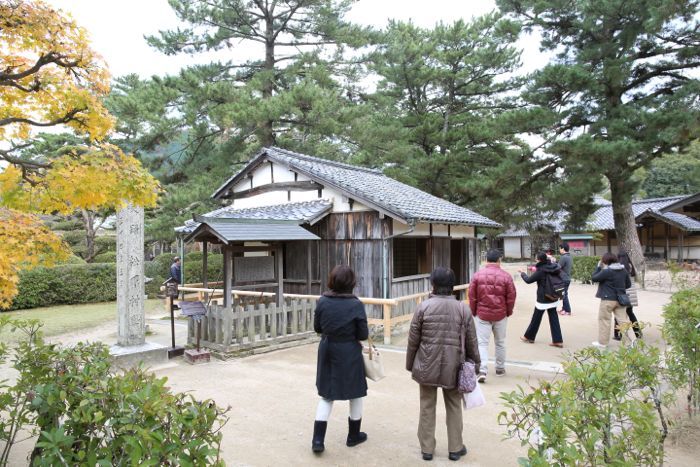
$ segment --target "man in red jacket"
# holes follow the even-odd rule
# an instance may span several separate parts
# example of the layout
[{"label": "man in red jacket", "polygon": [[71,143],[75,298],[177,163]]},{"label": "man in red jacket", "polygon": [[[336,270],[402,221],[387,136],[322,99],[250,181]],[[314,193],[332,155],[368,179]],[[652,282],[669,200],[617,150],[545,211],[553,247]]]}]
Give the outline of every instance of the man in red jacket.
[{"label": "man in red jacket", "polygon": [[512,276],[499,267],[501,254],[498,250],[492,249],[487,252],[487,263],[485,267],[478,271],[470,281],[468,293],[470,309],[474,317],[481,361],[481,368],[477,379],[481,383],[485,382],[488,369],[488,352],[490,336],[492,332],[495,340],[496,366],[496,376],[505,376],[505,366],[506,352],[505,343],[506,337],[507,317],[512,315],[516,297],[516,291]]}]

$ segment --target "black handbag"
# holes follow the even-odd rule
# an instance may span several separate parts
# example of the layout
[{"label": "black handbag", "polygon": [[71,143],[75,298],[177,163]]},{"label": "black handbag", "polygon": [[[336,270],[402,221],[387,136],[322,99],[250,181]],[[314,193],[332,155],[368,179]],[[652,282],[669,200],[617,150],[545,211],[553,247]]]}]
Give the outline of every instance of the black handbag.
[{"label": "black handbag", "polygon": [[627,307],[631,306],[631,302],[630,297],[626,294],[628,293],[618,293],[617,296],[617,302],[622,306]]}]

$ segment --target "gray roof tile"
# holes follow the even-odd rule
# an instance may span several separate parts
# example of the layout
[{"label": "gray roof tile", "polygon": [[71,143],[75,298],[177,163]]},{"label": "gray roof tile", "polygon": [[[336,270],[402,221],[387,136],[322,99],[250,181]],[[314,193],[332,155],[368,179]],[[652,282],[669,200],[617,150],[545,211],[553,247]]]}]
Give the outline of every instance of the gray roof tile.
[{"label": "gray roof tile", "polygon": [[277,148],[267,148],[262,151],[272,159],[279,161],[308,176],[317,179],[320,183],[334,186],[348,196],[373,207],[377,207],[410,222],[424,222],[458,224],[491,227],[499,227],[499,224],[475,212],[432,195],[388,177],[379,171],[321,159]]},{"label": "gray roof tile", "polygon": [[[320,199],[311,201],[288,203],[283,204],[259,207],[238,209],[234,209],[230,206],[224,207],[202,215],[208,218],[239,219],[280,220],[296,221],[298,224],[304,223],[311,223],[318,219],[331,210],[332,206],[332,201],[325,199]],[[177,232],[188,233],[193,231],[198,227],[199,223],[193,220],[187,220],[184,225],[175,229]]]},{"label": "gray roof tile", "polygon": [[[653,198],[635,201],[632,202],[632,208],[635,218],[639,216],[646,211],[650,210],[657,211],[687,196],[672,196],[674,197],[657,198]],[[591,230],[614,230],[614,222],[612,209],[612,205],[605,205],[596,210],[587,224]]]}]

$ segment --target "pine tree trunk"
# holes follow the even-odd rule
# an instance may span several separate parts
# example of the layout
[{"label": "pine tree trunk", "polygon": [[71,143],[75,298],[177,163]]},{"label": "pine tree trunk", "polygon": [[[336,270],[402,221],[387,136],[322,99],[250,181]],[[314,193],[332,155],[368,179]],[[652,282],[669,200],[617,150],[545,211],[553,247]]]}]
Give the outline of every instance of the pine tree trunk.
[{"label": "pine tree trunk", "polygon": [[641,243],[637,231],[635,218],[632,208],[631,195],[626,192],[623,187],[624,183],[616,183],[611,180],[611,196],[614,222],[617,239],[618,250],[621,248],[627,252],[638,273],[637,279],[641,279],[642,288],[644,286],[645,264]]},{"label": "pine tree trunk", "polygon": [[[262,99],[267,100],[273,96],[275,73],[275,46],[274,25],[271,11],[266,16],[266,29],[265,58],[264,67],[266,75],[264,79],[262,90]],[[261,136],[261,142],[264,147],[274,146],[275,142],[274,129],[272,120],[268,118],[264,121]]]}]

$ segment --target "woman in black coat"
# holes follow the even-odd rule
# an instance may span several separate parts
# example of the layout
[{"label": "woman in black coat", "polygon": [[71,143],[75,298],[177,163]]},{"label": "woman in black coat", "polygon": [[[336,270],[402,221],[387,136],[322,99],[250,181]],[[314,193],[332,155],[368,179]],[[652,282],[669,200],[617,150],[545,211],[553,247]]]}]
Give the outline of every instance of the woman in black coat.
[{"label": "woman in black coat", "polygon": [[328,418],[335,400],[349,400],[350,414],[348,421],[349,428],[346,445],[351,447],[366,441],[367,435],[360,431],[363,399],[367,393],[367,386],[362,355],[362,346],[360,341],[368,339],[368,326],[364,306],[352,292],[356,282],[354,272],[348,266],[338,265],[331,271],[328,283],[329,290],[319,299],[314,315],[314,330],[322,335],[318,350],[316,385],[321,399],[318,405],[314,426],[312,449],[315,453],[323,452]]},{"label": "woman in black coat", "polygon": [[[618,255],[619,263],[623,265],[623,266],[630,276],[634,287],[634,279],[636,275],[636,270],[628,254],[624,249],[620,249]],[[633,305],[631,305],[626,308],[626,313],[633,325],[634,332],[637,339],[642,339],[642,331],[637,318],[633,310]],[[619,324],[616,318],[615,321],[614,335],[613,339],[620,341],[622,336],[618,326]],[[636,290],[634,292],[636,295]],[[632,301],[635,302],[636,299]]]},{"label": "woman in black coat", "polygon": [[528,276],[524,271],[520,270],[521,277],[525,283],[530,284],[536,281],[537,285],[536,300],[535,307],[531,321],[524,335],[520,338],[523,342],[530,343],[534,343],[545,311],[548,315],[552,341],[549,345],[554,347],[563,348],[563,338],[558,316],[556,311],[561,303],[561,299],[550,299],[545,296],[545,282],[547,274],[560,274],[561,268],[557,262],[552,263],[548,258],[547,253],[542,251],[537,254],[537,262],[535,272]]}]

